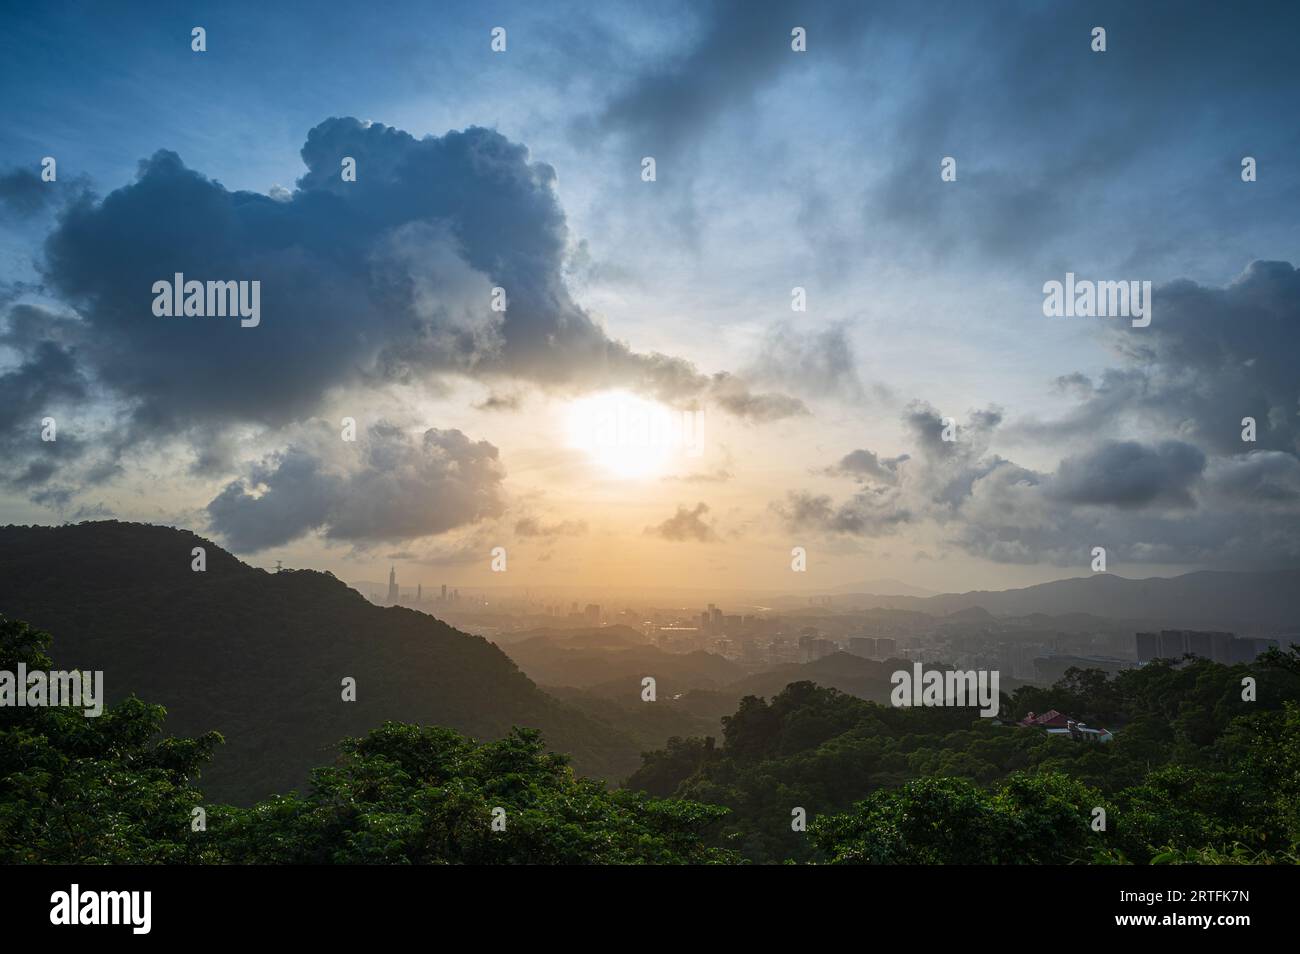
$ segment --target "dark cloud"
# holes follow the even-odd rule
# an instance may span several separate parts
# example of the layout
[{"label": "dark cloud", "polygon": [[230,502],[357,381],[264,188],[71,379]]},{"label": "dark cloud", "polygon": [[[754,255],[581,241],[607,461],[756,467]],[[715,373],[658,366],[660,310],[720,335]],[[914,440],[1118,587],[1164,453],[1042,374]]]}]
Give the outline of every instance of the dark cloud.
[{"label": "dark cloud", "polygon": [[322,425],[296,443],[260,462],[243,479],[230,483],[207,507],[211,525],[237,552],[251,552],[279,545],[318,530],[328,539],[363,545],[436,535],[504,513],[501,483],[505,475],[495,447],[484,441],[473,442],[460,431],[429,429],[417,440],[393,425],[380,423],[352,443],[342,442],[335,431]]},{"label": "dark cloud", "polygon": [[[687,362],[666,355],[641,355],[610,339],[570,297],[562,277],[568,227],[554,191],[555,171],[497,132],[479,128],[418,139],[391,127],[333,118],[312,129],[302,153],[309,170],[287,202],[228,190],[183,165],[178,155],[163,150],[141,164],[138,180],[98,203],[82,202],[69,211],[46,244],[47,282],[83,314],[97,343],[86,355],[102,380],[138,401],[137,420],[151,430],[180,430],[202,419],[241,420],[281,426],[311,414],[328,388],[362,382],[417,381],[439,372],[508,377],[556,387],[631,386],[675,401],[704,394],[711,382]],[[153,317],[151,284],[178,271],[189,278],[261,280],[263,320],[255,330],[231,321]],[[343,182],[339,162],[347,155],[357,160],[357,182]],[[506,312],[491,310],[491,288],[506,290]]]},{"label": "dark cloud", "polygon": [[[1022,272],[1028,263],[1063,271],[1085,248],[1112,266],[1173,269],[1222,247],[1228,220],[1238,232],[1286,234],[1300,193],[1295,176],[1284,176],[1243,194],[1236,164],[1243,154],[1291,154],[1295,134],[1271,121],[1290,110],[1300,90],[1279,25],[1296,25],[1295,7],[1280,0],[1254,5],[1247,19],[1226,7],[1205,8],[1190,18],[1177,0],[1136,4],[1102,3],[1085,12],[1066,6],[1013,2],[982,4],[978,15],[966,3],[882,3],[872,17],[873,53],[859,72],[864,99],[896,70],[925,77],[924,82],[890,86],[891,97],[856,141],[880,159],[879,171],[865,183],[861,220],[870,245],[951,267],[957,259],[994,260]],[[1210,137],[1186,124],[1185,103],[1194,101],[1224,120]],[[1108,29],[1108,52],[1091,52],[1090,30],[1097,24]],[[940,160],[949,155],[958,161],[958,181],[940,183]],[[1160,229],[1114,230],[1115,220],[1159,221]],[[1054,56],[1054,69],[1042,70],[1044,50]],[[1245,83],[1252,92],[1244,101],[1233,92]],[[1193,189],[1199,201],[1181,201]]]},{"label": "dark cloud", "polygon": [[1245,502],[1255,506],[1286,511],[1300,510],[1300,460],[1294,455],[1279,451],[1255,451],[1243,455],[1213,461],[1205,477],[1213,493],[1229,503]]},{"label": "dark cloud", "polygon": [[[1099,335],[1119,356],[1122,366],[1105,370],[1095,380],[1077,372],[1057,382],[1080,401],[1070,412],[1054,420],[1024,419],[1013,427],[1014,434],[1032,441],[1085,438],[1099,432],[1127,431],[1176,435],[1213,453],[1231,455],[1254,449],[1282,450],[1293,454],[1300,450],[1300,375],[1295,374],[1293,356],[1300,351],[1300,272],[1287,262],[1255,261],[1225,287],[1208,287],[1182,279],[1153,289],[1153,320],[1147,328],[1122,330],[1113,323],[1099,323]],[[1242,419],[1255,418],[1258,438],[1253,445],[1242,441]]]},{"label": "dark cloud", "polygon": [[0,209],[17,220],[30,219],[48,210],[55,210],[71,202],[79,201],[89,195],[89,179],[82,174],[68,179],[60,178],[47,182],[34,170],[22,167],[16,167],[0,174]]},{"label": "dark cloud", "polygon": [[711,542],[717,539],[717,535],[712,525],[704,519],[710,508],[701,501],[692,510],[680,505],[675,514],[658,525],[645,528],[645,534],[654,535],[670,541],[686,541]]},{"label": "dark cloud", "polygon": [[830,7],[819,4],[795,6],[781,0],[724,0],[695,8],[700,17],[692,44],[686,54],[657,63],[626,87],[616,92],[595,117],[577,123],[574,131],[581,137],[606,134],[624,135],[651,151],[670,152],[690,141],[719,114],[748,104],[759,89],[774,82],[786,71],[800,68],[802,55],[791,51],[791,29],[802,25],[809,33],[809,47],[819,56],[841,56],[853,50],[867,18],[867,9],[857,4]]},{"label": "dark cloud", "polygon": [[522,395],[516,393],[500,394],[492,391],[484,400],[474,405],[475,409],[489,411],[516,411],[522,406],[523,400]]},{"label": "dark cloud", "polygon": [[[84,456],[87,445],[74,426],[78,406],[87,399],[91,387],[78,366],[76,350],[59,318],[29,306],[16,306],[10,313],[7,322],[0,327],[0,347],[9,347],[22,355],[18,364],[0,374],[0,482],[23,491],[41,487]],[[41,499],[65,507],[70,493],[65,489],[48,488],[51,494]],[[43,420],[48,417],[55,419],[55,441],[42,441]],[[49,319],[47,340],[35,340],[36,329],[44,318]]]},{"label": "dark cloud", "polygon": [[16,216],[22,217],[35,215],[52,203],[55,193],[51,183],[44,183],[38,174],[26,169],[16,168],[0,175],[0,208]]},{"label": "dark cloud", "polygon": [[1106,441],[1085,454],[1062,459],[1048,493],[1059,500],[1076,504],[1107,505],[1131,508],[1159,504],[1183,508],[1194,507],[1191,489],[1206,467],[1206,457],[1198,448],[1183,442],[1169,440],[1150,447],[1131,441]]},{"label": "dark cloud", "polygon": [[890,534],[913,519],[912,513],[901,504],[897,494],[882,488],[862,490],[844,503],[835,504],[828,495],[817,495],[802,491],[790,492],[784,502],[774,504],[773,508],[791,532],[818,531],[825,533],[872,537]]},{"label": "dark cloud", "polygon": [[807,407],[800,399],[779,393],[755,393],[740,379],[726,372],[719,372],[713,376],[710,391],[711,399],[728,412],[740,418],[755,422],[761,422],[811,414]]},{"label": "dark cloud", "polygon": [[847,454],[838,462],[823,469],[822,472],[828,476],[848,476],[860,482],[870,480],[890,484],[897,483],[899,465],[908,460],[909,456],[905,454],[892,458],[880,458],[875,452],[865,449],[858,449]]},{"label": "dark cloud", "polygon": [[[117,437],[131,447],[178,437],[196,443],[199,473],[219,472],[229,461],[220,432],[244,423],[282,429],[311,418],[331,390],[398,383],[434,386],[442,375],[466,375],[572,391],[616,386],[632,388],[676,404],[710,399],[746,419],[769,419],[804,412],[800,401],[775,394],[754,394],[739,377],[705,375],[684,359],[656,353],[640,354],[610,337],[572,300],[563,278],[568,233],[551,166],[531,160],[526,147],[480,127],[418,139],[392,127],[331,118],[311,130],[301,154],[309,170],[287,198],[227,190],[164,149],[140,163],[137,179],[99,201],[84,192],[64,210],[44,249],[45,288],[74,308],[79,320],[42,330],[27,312],[11,307],[9,335],[21,362],[3,386],[39,400],[32,374],[55,360],[44,344],[62,335],[75,342],[75,368],[58,368],[66,380],[90,381],[121,401],[130,418]],[[153,284],[180,273],[188,280],[260,281],[262,323],[244,329],[237,320],[153,316]],[[342,157],[357,160],[357,181],[341,180]],[[492,288],[505,289],[506,311],[492,310]],[[512,399],[500,396],[486,406],[502,409]]]}]

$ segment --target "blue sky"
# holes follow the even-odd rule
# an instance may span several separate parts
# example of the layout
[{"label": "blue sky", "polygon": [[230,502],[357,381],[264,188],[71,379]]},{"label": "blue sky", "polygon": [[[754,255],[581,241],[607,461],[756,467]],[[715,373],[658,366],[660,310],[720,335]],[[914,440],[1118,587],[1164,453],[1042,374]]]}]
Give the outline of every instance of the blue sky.
[{"label": "blue sky", "polygon": [[[1300,128],[1291,120],[1300,82],[1291,47],[1298,15],[1293,4],[752,4],[131,4],[48,4],[6,11],[0,42],[0,187],[7,319],[0,373],[23,413],[63,401],[77,427],[57,467],[31,468],[30,421],[12,412],[0,516],[28,523],[106,514],[184,523],[229,542],[351,572],[394,555],[474,576],[477,553],[493,541],[520,545],[542,580],[583,577],[611,547],[625,555],[616,575],[788,584],[781,555],[797,542],[825,554],[823,585],[887,574],[948,590],[1082,573],[1092,544],[1106,541],[1124,573],[1170,573],[1203,566],[1295,565],[1297,377],[1286,369],[1296,343]],[[407,317],[438,333],[411,344],[401,315],[375,302],[373,270],[345,288],[323,253],[293,280],[333,290],[310,315],[268,319],[261,364],[238,338],[163,346],[100,264],[117,253],[163,275],[167,249],[126,239],[193,210],[148,201],[175,167],[199,175],[198,193],[224,205],[240,190],[285,200],[260,212],[307,246],[340,220],[314,217],[330,193],[371,223],[387,201],[393,217],[337,238],[361,262],[399,263],[422,296]],[[706,460],[615,481],[556,444],[571,402],[609,387],[707,408],[713,437]],[[397,176],[386,193],[336,191],[324,170],[300,187],[308,134],[352,148],[372,122],[410,134],[393,156],[456,181]],[[1156,286],[1154,326],[1144,335],[1108,319],[1061,321],[1042,316],[1042,284],[1070,272],[1101,280],[1149,280]],[[432,508],[402,533],[390,514],[367,526],[345,495],[420,494],[465,506],[461,521]],[[447,316],[494,282],[523,282],[538,297],[503,328]],[[370,461],[339,460],[317,431],[349,406],[397,430],[374,430]],[[282,388],[258,387],[277,343],[303,342],[317,374],[285,374]],[[505,197],[466,157],[521,146],[508,167],[529,183]],[[486,442],[498,455],[474,488],[448,488],[446,463]],[[243,220],[217,258],[241,263],[284,250]],[[353,294],[371,353],[328,348],[354,331],[327,312]],[[258,406],[182,392],[204,371],[258,396]],[[59,178],[33,209],[17,198],[45,155],[58,157]],[[140,375],[123,356],[154,353],[193,374]],[[931,420],[961,421],[967,439],[926,452]],[[394,454],[411,461],[410,482],[387,486],[371,471]],[[854,451],[902,462],[897,470],[853,471]],[[280,513],[276,500],[300,498],[311,480],[317,511]],[[435,353],[448,334],[482,338],[472,352]],[[1235,437],[1247,412],[1266,423],[1252,445]],[[808,312],[790,312],[791,287],[807,288]],[[207,53],[190,51],[191,27],[207,29]],[[657,182],[640,181],[641,157],[656,157]],[[807,53],[789,49],[793,26],[807,28]],[[957,159],[957,181],[939,180],[942,157]],[[1258,181],[1241,181],[1242,157],[1257,159]],[[506,53],[488,46],[494,26],[507,29]],[[1105,53],[1090,49],[1093,26],[1107,29]],[[515,410],[476,410],[493,393]],[[47,386],[62,355],[66,387]],[[331,117],[356,117],[358,126],[321,126]],[[443,139],[476,126],[493,136]],[[403,216],[435,193],[426,216]],[[199,218],[190,239],[218,227]]]}]

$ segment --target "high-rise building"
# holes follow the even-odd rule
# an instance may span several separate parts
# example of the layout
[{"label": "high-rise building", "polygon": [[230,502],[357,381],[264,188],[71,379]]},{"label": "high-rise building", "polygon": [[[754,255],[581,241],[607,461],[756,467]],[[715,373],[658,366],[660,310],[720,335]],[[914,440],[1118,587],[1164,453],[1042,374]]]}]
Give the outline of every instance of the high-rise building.
[{"label": "high-rise building", "polygon": [[1186,631],[1176,630],[1162,630],[1159,639],[1159,658],[1179,660],[1187,651],[1187,636]]},{"label": "high-rise building", "polygon": [[879,659],[885,660],[894,657],[897,652],[897,647],[896,640],[891,637],[878,637],[876,640],[876,645],[875,649]]},{"label": "high-rise building", "polygon": [[1187,631],[1185,635],[1186,640],[1187,652],[1204,659],[1212,659],[1212,633],[1200,631]]},{"label": "high-rise building", "polygon": [[446,584],[441,584],[441,595],[440,597],[441,601],[445,603],[447,600],[447,588]]},{"label": "high-rise building", "polygon": [[853,655],[865,658],[873,658],[876,653],[876,639],[871,637],[850,637],[848,641],[849,645],[849,652]]},{"label": "high-rise building", "polygon": [[417,604],[422,603],[422,584],[417,584],[417,598],[416,600]]},{"label": "high-rise building", "polygon": [[396,605],[399,601],[399,591],[395,576],[395,567],[390,567],[390,573],[387,598],[388,605]]},{"label": "high-rise building", "polygon": [[1263,649],[1256,646],[1264,641],[1248,638],[1240,638],[1229,632],[1181,630],[1162,630],[1159,634],[1148,632],[1136,634],[1136,650],[1139,661],[1144,662],[1157,658],[1181,660],[1185,653],[1223,664],[1230,664],[1253,661],[1257,652]]}]

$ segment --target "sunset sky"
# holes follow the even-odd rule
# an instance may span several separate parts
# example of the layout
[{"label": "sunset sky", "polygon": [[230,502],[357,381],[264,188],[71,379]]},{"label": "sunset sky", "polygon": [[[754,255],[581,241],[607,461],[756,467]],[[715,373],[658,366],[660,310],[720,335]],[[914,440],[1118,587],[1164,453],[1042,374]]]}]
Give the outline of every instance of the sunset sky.
[{"label": "sunset sky", "polygon": [[[1176,3],[917,3],[393,4],[393,16],[355,19],[353,4],[229,4],[208,11],[183,4],[32,4],[4,12],[0,47],[0,524],[118,518],[194,528],[254,563],[327,568],[345,579],[384,579],[391,562],[409,584],[747,587],[803,591],[886,577],[940,591],[1007,587],[1088,573],[1093,546],[1107,547],[1110,570],[1128,576],[1300,566],[1300,170],[1294,4],[1219,4],[1182,21]],[[197,280],[260,280],[261,322],[153,315],[151,285],[179,273]],[[1154,320],[1044,317],[1043,284],[1067,274],[1098,281],[1152,281]],[[611,448],[600,422],[642,411],[694,427],[694,446]],[[791,547],[808,549],[808,573],[790,571]],[[510,554],[506,575],[488,569],[495,546]],[[792,28],[806,28],[807,52],[791,50]],[[57,181],[40,181],[45,156],[57,159]],[[356,158],[356,182],[342,181],[341,158]],[[1257,418],[1257,441],[1242,441],[1244,416]],[[1242,157],[1256,159],[1257,181],[1242,181]],[[943,157],[956,159],[956,182],[940,179]],[[357,441],[341,439],[342,418],[357,420]],[[1093,27],[1106,28],[1106,52],[1092,51]],[[206,52],[191,50],[193,27],[206,29]],[[943,417],[956,419],[957,441],[942,441]],[[57,440],[40,440],[44,417],[57,421]],[[491,50],[493,27],[506,29],[506,51]],[[505,289],[506,311],[492,310],[492,288]],[[806,290],[806,311],[792,310],[793,288]]]}]

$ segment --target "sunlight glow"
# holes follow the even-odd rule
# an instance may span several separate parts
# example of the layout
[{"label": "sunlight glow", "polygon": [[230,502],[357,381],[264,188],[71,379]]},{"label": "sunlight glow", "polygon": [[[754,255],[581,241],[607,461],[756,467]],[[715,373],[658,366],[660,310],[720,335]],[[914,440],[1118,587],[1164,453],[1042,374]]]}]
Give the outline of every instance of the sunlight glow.
[{"label": "sunlight glow", "polygon": [[593,461],[611,475],[632,479],[644,479],[662,475],[685,446],[683,424],[685,412],[676,411],[664,405],[625,391],[607,391],[575,400],[568,407],[567,429],[569,446],[585,451]]}]

